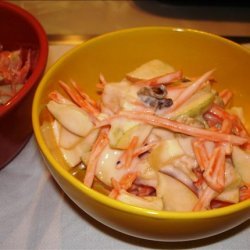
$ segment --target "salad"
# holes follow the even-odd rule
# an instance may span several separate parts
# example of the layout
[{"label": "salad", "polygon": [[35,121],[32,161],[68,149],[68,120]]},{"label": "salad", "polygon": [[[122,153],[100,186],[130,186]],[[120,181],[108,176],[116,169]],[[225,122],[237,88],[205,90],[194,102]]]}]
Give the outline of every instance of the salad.
[{"label": "salad", "polygon": [[0,45],[0,105],[3,105],[11,98],[20,90],[27,79],[31,66],[31,51],[27,51],[27,56],[23,55],[26,54],[26,51],[19,49],[14,51],[2,50]]},{"label": "salad", "polygon": [[228,88],[219,92],[215,90],[214,85],[218,84],[213,76],[215,70],[211,70],[198,77],[190,77],[161,60],[155,59],[140,66],[131,72],[127,73],[120,82],[108,82],[101,73],[96,88],[100,96],[100,101],[92,100],[72,79],[68,84],[60,80],[60,87],[63,92],[53,91],[49,94],[49,100],[46,106],[42,120],[41,130],[48,146],[59,152],[60,157],[67,163],[70,173],[83,182],[87,187],[95,189],[119,201],[135,206],[156,210],[179,211],[197,211],[213,209],[237,203],[250,198],[250,138],[247,130],[242,108],[231,105],[233,94]]}]

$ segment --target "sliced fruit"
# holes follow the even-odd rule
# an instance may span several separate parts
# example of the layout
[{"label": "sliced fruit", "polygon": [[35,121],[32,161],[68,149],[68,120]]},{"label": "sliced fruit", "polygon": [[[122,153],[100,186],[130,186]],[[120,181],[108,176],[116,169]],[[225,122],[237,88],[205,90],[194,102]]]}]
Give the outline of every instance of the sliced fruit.
[{"label": "sliced fruit", "polygon": [[154,127],[152,130],[151,134],[152,134],[159,138],[160,140],[173,139],[175,138],[175,134],[172,131],[168,130],[167,130],[163,128]]},{"label": "sliced fruit", "polygon": [[137,165],[138,170],[137,175],[137,177],[135,183],[141,185],[148,186],[156,188],[158,181],[157,175],[157,171],[151,167],[147,159],[146,158],[144,159],[140,159],[140,160]]},{"label": "sliced fruit", "polygon": [[90,131],[93,127],[93,124],[88,114],[82,109],[72,104],[64,104],[60,103],[60,104],[56,102],[51,100],[47,105],[48,110],[50,111],[57,121],[61,123],[64,127],[73,133],[80,136],[86,136]]},{"label": "sliced fruit", "polygon": [[215,199],[221,201],[231,203],[238,203],[240,199],[240,196],[239,189],[242,184],[242,182],[241,178],[239,174],[236,170],[232,165],[231,163],[227,162],[226,161],[225,168],[225,188],[222,193],[218,195]]},{"label": "sliced fruit", "polygon": [[46,145],[50,151],[53,156],[64,169],[69,170],[69,167],[62,155],[62,154],[58,146],[58,143],[54,133],[53,124],[52,122],[46,121],[44,121],[40,128],[42,135]]},{"label": "sliced fruit", "polygon": [[117,113],[121,108],[121,102],[127,99],[127,92],[128,92],[131,85],[131,83],[126,80],[122,80],[121,82],[117,82],[111,83],[106,84],[102,95],[102,102],[106,108],[110,109],[112,112]]},{"label": "sliced fruit", "polygon": [[228,189],[224,190],[221,194],[214,198],[217,200],[225,202],[234,203],[238,203],[239,201],[240,196],[239,193],[239,188],[235,188],[231,189]]},{"label": "sliced fruit", "polygon": [[213,92],[206,90],[200,90],[195,94],[188,100],[182,105],[173,112],[169,114],[169,117],[172,119],[176,119],[181,116],[185,116],[194,117],[199,115],[206,111],[207,108],[209,108],[210,104],[213,102],[215,95]]},{"label": "sliced fruit", "polygon": [[242,107],[238,107],[234,106],[232,107],[227,111],[233,115],[236,115],[238,118],[239,116],[239,118],[244,125],[246,125],[246,123],[243,109]]},{"label": "sliced fruit", "polygon": [[118,119],[114,119],[111,123],[111,128],[109,132],[109,139],[111,147],[118,149],[126,149],[129,145],[133,137],[136,136],[138,137],[138,146],[141,145],[149,134],[152,128],[152,126],[135,121],[132,121],[124,118],[120,118]]},{"label": "sliced fruit", "polygon": [[155,147],[152,151],[149,156],[149,160],[150,164],[154,169],[158,170],[165,165],[169,163],[179,157],[183,156],[184,154],[184,152],[182,148],[178,142],[177,139],[168,139],[159,143],[159,145]]},{"label": "sliced fruit", "polygon": [[195,155],[192,147],[192,143],[194,139],[192,136],[187,136],[183,134],[178,134],[177,133],[176,138],[178,141],[183,150],[184,150],[185,154],[191,157],[195,158]]},{"label": "sliced fruit", "polygon": [[[74,147],[74,146],[83,138],[77,135],[72,133],[68,130],[62,126],[60,128],[60,134],[58,139],[58,143],[60,147],[67,149]],[[56,123],[56,120],[55,121]]]},{"label": "sliced fruit", "polygon": [[172,66],[157,59],[154,59],[140,66],[133,71],[129,73],[126,75],[127,79],[128,79],[133,82],[143,80],[148,80],[174,71],[175,70]]},{"label": "sliced fruit", "polygon": [[198,201],[198,197],[194,194],[194,192],[182,183],[174,178],[171,177],[165,174],[159,173],[158,174],[159,181],[156,193],[157,191],[157,196],[162,197],[164,206],[164,210],[173,211],[192,211],[193,208]]},{"label": "sliced fruit", "polygon": [[74,167],[81,162],[81,159],[82,155],[90,151],[92,146],[94,143],[96,139],[98,134],[98,130],[96,129],[92,131],[91,132],[89,135],[82,139],[76,144],[73,148],[67,149],[60,147],[59,147],[63,157],[70,167]]},{"label": "sliced fruit", "polygon": [[161,198],[160,197],[152,196],[139,197],[128,192],[124,190],[120,190],[120,192],[116,199],[119,201],[120,201],[127,204],[139,207],[144,208],[156,210],[163,210],[163,202]]},{"label": "sliced fruit", "polygon": [[250,153],[245,151],[240,148],[236,146],[233,146],[232,158],[234,166],[240,175],[244,183],[250,183]]},{"label": "sliced fruit", "polygon": [[97,164],[96,171],[96,176],[97,178],[108,186],[112,186],[111,183],[111,179],[113,178],[118,181],[120,180],[122,176],[131,171],[131,169],[129,168],[117,168],[117,163],[119,160],[123,152],[122,150],[113,149],[108,146],[103,150],[103,151],[100,156]]},{"label": "sliced fruit", "polygon": [[197,188],[194,184],[192,180],[189,176],[188,174],[187,174],[183,171],[177,167],[171,165],[167,165],[162,168],[161,168],[160,172],[165,174],[177,180],[185,185],[195,193],[199,192],[198,191]]}]

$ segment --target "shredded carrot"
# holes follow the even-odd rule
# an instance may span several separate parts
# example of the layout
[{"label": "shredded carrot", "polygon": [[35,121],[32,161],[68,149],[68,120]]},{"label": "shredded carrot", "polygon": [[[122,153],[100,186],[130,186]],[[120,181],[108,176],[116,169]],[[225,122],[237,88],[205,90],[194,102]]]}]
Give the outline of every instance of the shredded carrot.
[{"label": "shredded carrot", "polygon": [[84,100],[78,92],[70,88],[67,84],[62,81],[59,81],[59,82],[62,87],[76,104],[80,107],[84,109],[86,111],[91,115],[94,116],[99,114],[101,112],[98,110],[94,107],[86,100]]},{"label": "shredded carrot", "polygon": [[116,199],[119,194],[119,193],[121,189],[126,190],[128,190],[132,185],[136,178],[138,174],[135,172],[131,172],[126,174],[121,178],[119,182],[113,178],[112,177],[111,181],[113,188],[110,193],[109,196],[110,197]]},{"label": "shredded carrot", "polygon": [[233,93],[227,89],[222,90],[219,94],[219,95],[222,99],[225,106],[228,105],[228,104],[232,98],[233,97]]},{"label": "shredded carrot", "polygon": [[116,199],[119,194],[119,193],[121,189],[121,187],[118,181],[113,178],[111,178],[111,183],[113,187],[114,188],[110,191],[109,196],[111,198]]},{"label": "shredded carrot", "polygon": [[100,73],[99,77],[99,81],[96,85],[97,90],[100,95],[103,91],[107,83],[107,82],[104,76]]},{"label": "shredded carrot", "polygon": [[[204,139],[207,140],[221,142],[229,142],[236,145],[242,145],[246,143],[250,142],[250,138],[245,138],[238,136],[229,134],[225,134],[211,131],[204,129],[198,128],[175,121],[165,118],[154,115],[147,114],[139,112],[131,112],[123,111],[118,115],[113,117],[116,118],[121,117],[125,117],[129,119],[139,120],[144,122],[155,126],[164,128],[179,133],[181,133],[195,137],[199,137]],[[109,118],[109,123],[112,119],[113,118]],[[98,126],[102,125],[102,124],[101,122]],[[105,124],[105,120],[103,123],[104,124]]]},{"label": "shredded carrot", "polygon": [[193,148],[196,158],[197,161],[202,171],[206,169],[209,163],[208,154],[204,144],[204,141],[198,140],[194,140],[192,144]]},{"label": "shredded carrot", "polygon": [[50,99],[60,104],[68,104],[72,103],[71,101],[67,99],[62,95],[58,92],[57,91],[53,91],[49,93],[48,96]]},{"label": "shredded carrot", "polygon": [[82,97],[84,99],[91,105],[97,109],[99,112],[98,108],[98,105],[96,101],[90,98],[91,97],[87,94],[80,88],[75,81],[71,80],[72,85],[76,90]]},{"label": "shredded carrot", "polygon": [[193,209],[193,211],[199,211],[206,210],[210,208],[210,204],[212,200],[216,195],[217,194],[216,191],[215,191],[208,186],[202,191],[202,192],[197,203],[196,204]]},{"label": "shredded carrot", "polygon": [[227,118],[223,120],[220,131],[221,133],[230,134],[232,130],[233,126],[233,121]]},{"label": "shredded carrot", "polygon": [[172,106],[171,106],[167,109],[165,113],[168,114],[169,114],[175,110],[179,107],[193,95],[209,78],[214,71],[215,70],[211,70],[203,75],[198,79],[191,85],[183,90],[182,92],[176,99]]},{"label": "shredded carrot", "polygon": [[88,162],[85,176],[84,180],[84,184],[89,187],[91,187],[93,183],[96,168],[99,158],[100,155],[109,142],[106,128],[101,130],[97,139],[92,148],[89,158]]},{"label": "shredded carrot", "polygon": [[136,84],[151,86],[156,86],[164,84],[168,84],[181,79],[182,77],[182,71],[177,71],[169,73],[168,73],[164,75],[147,80],[143,80],[135,81]]},{"label": "shredded carrot", "polygon": [[119,183],[121,187],[121,188],[126,190],[130,188],[135,180],[138,174],[135,172],[130,172],[132,173],[128,173],[123,176],[119,182]]},{"label": "shredded carrot", "polygon": [[203,173],[203,172],[199,167],[194,169],[193,170],[193,171],[195,174],[197,178],[197,179],[198,180],[194,181],[194,184],[199,190],[204,182]]},{"label": "shredded carrot", "polygon": [[250,184],[248,184],[244,185],[244,186],[240,188],[240,201],[241,201],[245,200],[250,199]]},{"label": "shredded carrot", "polygon": [[248,134],[247,130],[239,118],[235,115],[230,114],[217,104],[213,104],[209,110],[208,113],[212,114],[213,115],[222,122],[224,119],[228,119],[232,121],[233,123],[232,131],[234,131],[234,134],[239,135],[243,137],[249,137],[249,132]]},{"label": "shredded carrot", "polygon": [[124,151],[119,160],[120,164],[116,166],[118,167],[116,168],[129,168],[130,165],[134,157],[134,151],[138,143],[138,136],[134,136],[131,141],[127,149]]},{"label": "shredded carrot", "polygon": [[224,147],[220,146],[219,146],[214,149],[214,150],[210,159],[209,165],[208,166],[205,170],[203,176],[208,185],[218,193],[222,192],[225,186],[225,154]]},{"label": "shredded carrot", "polygon": [[155,142],[156,143],[151,143],[140,147],[135,150],[133,154],[133,157],[137,157],[142,154],[149,151],[158,144]]}]

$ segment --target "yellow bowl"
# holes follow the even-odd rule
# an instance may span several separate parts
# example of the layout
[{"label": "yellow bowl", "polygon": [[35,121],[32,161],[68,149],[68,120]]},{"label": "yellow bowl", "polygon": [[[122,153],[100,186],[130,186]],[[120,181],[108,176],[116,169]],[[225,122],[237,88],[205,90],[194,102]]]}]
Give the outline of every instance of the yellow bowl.
[{"label": "yellow bowl", "polygon": [[[54,64],[44,77],[36,92],[33,104],[32,116],[35,136],[47,166],[55,179],[66,194],[83,210],[95,219],[112,228],[126,234],[141,238],[162,241],[179,241],[199,239],[217,234],[230,229],[244,222],[250,218],[250,200],[226,207],[204,212],[178,212],[156,211],[135,207],[121,203],[87,187],[68,172],[63,164],[56,160],[54,155],[45,144],[40,129],[40,117],[41,111],[48,100],[47,95],[51,90],[59,89],[58,80],[68,81],[72,79],[81,84],[92,97],[96,97],[95,88],[100,72],[110,81],[120,80],[125,74],[144,62],[157,58],[169,63],[178,69],[183,69],[186,75],[199,75],[213,68],[217,68],[215,76],[218,81],[218,90],[227,87],[235,93],[235,103],[242,106],[247,110],[247,102],[250,95],[250,72],[249,68],[250,62],[250,55],[248,50],[226,39],[210,34],[194,30],[165,27],[141,27],[106,34],[88,41],[70,51]],[[246,120],[250,121],[250,112],[248,112]]]}]

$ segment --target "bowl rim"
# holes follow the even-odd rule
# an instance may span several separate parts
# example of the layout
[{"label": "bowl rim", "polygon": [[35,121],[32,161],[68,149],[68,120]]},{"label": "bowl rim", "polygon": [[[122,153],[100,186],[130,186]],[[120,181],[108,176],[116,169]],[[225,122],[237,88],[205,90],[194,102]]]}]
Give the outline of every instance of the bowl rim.
[{"label": "bowl rim", "polygon": [[5,104],[0,106],[0,118],[7,114],[10,111],[14,109],[31,90],[38,80],[39,81],[46,67],[48,56],[48,42],[47,35],[44,29],[38,20],[30,13],[24,9],[14,4],[4,1],[0,1],[0,8],[5,9],[20,16],[27,21],[32,28],[33,28],[36,35],[38,39],[39,45],[39,53],[37,62],[35,67],[32,73],[25,83],[23,87]]},{"label": "bowl rim", "polygon": [[39,115],[40,110],[38,105],[41,94],[46,86],[47,81],[53,73],[55,69],[59,66],[73,54],[94,42],[107,37],[115,36],[119,34],[123,34],[129,32],[136,32],[146,30],[162,30],[178,32],[187,32],[195,33],[210,37],[221,41],[248,53],[250,56],[249,50],[234,42],[220,36],[210,33],[194,29],[190,29],[165,26],[145,26],[141,27],[130,28],[109,32],[90,39],[71,49],[67,52],[54,63],[46,73],[43,78],[36,91],[32,107],[32,120],[34,132],[37,142],[43,155],[47,160],[51,166],[62,178],[86,195],[103,204],[114,209],[132,214],[159,219],[180,219],[185,220],[194,219],[206,219],[225,216],[245,209],[250,208],[250,200],[246,200],[236,204],[212,210],[193,212],[158,211],[149,209],[132,206],[113,199],[93,189],[89,188],[73,176],[56,161],[47,147],[40,132]]}]

